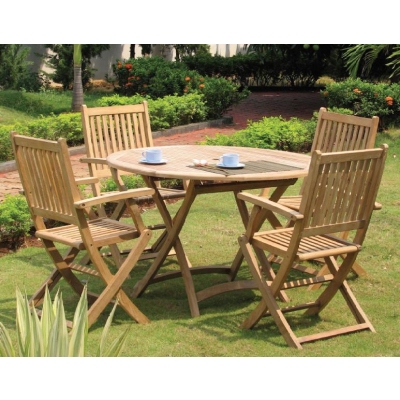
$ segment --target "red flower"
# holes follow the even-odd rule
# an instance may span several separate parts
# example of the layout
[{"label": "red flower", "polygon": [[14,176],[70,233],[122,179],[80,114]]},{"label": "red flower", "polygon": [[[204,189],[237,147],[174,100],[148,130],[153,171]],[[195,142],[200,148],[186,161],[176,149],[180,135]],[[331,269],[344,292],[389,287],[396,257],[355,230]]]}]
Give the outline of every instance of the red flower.
[{"label": "red flower", "polygon": [[387,105],[392,106],[393,104],[393,98],[389,96],[388,95],[385,99],[387,103]]}]

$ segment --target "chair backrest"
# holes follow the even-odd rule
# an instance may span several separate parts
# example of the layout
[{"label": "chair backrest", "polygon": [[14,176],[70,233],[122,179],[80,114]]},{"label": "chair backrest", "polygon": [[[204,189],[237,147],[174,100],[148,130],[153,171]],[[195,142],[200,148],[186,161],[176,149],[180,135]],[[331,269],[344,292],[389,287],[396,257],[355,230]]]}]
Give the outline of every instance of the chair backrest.
[{"label": "chair backrest", "polygon": [[[321,107],[319,111],[317,125],[314,137],[311,152],[318,150],[322,152],[336,152],[369,149],[374,148],[379,122],[379,117],[375,116],[371,118],[367,118],[331,112],[328,112],[326,108]],[[305,183],[307,179],[305,178],[299,193],[304,194]]]},{"label": "chair backrest", "polygon": [[374,147],[379,123],[379,117],[375,116],[368,118],[331,112],[322,107],[319,112],[316,130],[311,151],[318,150],[322,152],[336,152],[367,149]]},{"label": "chair backrest", "polygon": [[357,230],[353,243],[361,244],[363,240],[371,217],[382,176],[387,153],[388,145],[383,145],[379,148],[364,150],[328,153],[323,153],[317,150],[313,152],[306,187],[302,199],[299,212],[304,215],[301,237],[308,236],[334,233]]},{"label": "chair backrest", "polygon": [[67,145],[66,140],[61,138],[57,142],[46,140],[23,136],[13,132],[11,137],[16,163],[24,191],[35,227],[38,229],[45,229],[43,219],[47,218],[63,222],[67,224],[77,224],[77,215],[73,203],[82,199],[81,194],[75,182]]},{"label": "chair backrest", "polygon": [[[147,102],[143,100],[143,103],[135,105],[112,106],[106,107],[92,107],[82,106],[82,124],[85,144],[86,154],[88,158],[95,158],[104,159],[113,152],[135,148],[148,147],[153,147],[153,141]],[[108,165],[99,163],[91,165],[98,170],[97,177],[110,176]]]}]

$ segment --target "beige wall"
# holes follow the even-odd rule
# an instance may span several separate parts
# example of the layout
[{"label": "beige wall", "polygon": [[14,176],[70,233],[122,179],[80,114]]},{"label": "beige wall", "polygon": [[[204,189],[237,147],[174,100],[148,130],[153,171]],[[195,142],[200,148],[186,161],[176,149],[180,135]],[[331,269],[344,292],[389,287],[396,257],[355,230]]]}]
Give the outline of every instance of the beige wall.
[{"label": "beige wall", "polygon": [[[106,74],[112,77],[112,65],[118,60],[124,60],[129,59],[130,53],[130,44],[111,44],[110,49],[102,53],[101,57],[96,57],[93,61],[92,66],[96,69],[95,74],[95,79],[104,79]],[[29,60],[33,62],[33,70],[38,71],[42,70],[49,72],[50,70],[43,62],[41,58],[50,51],[44,48],[44,46],[39,44],[26,45],[31,48]],[[243,44],[210,44],[210,54],[229,57],[239,53],[245,53],[244,46]],[[152,55],[162,55],[167,59],[171,61],[174,60],[175,55],[175,51],[167,48],[163,45],[153,45]],[[135,51],[136,58],[141,56],[141,47],[136,44]]]}]

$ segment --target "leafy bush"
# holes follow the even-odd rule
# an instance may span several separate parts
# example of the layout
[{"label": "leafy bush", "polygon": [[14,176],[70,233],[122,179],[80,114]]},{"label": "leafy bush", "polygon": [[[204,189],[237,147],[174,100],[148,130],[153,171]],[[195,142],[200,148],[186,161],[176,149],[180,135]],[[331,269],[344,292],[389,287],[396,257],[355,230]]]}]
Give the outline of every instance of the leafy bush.
[{"label": "leafy bush", "polygon": [[206,137],[205,144],[210,145],[239,146],[282,150],[296,152],[308,152],[311,148],[313,137],[316,127],[316,122],[315,118],[309,121],[301,120],[297,118],[292,118],[288,121],[280,117],[265,117],[257,122],[250,122],[244,130],[238,131],[229,136],[218,134],[213,138]]},{"label": "leafy bush", "polygon": [[27,202],[23,195],[6,195],[2,202],[0,202],[0,240],[10,239],[15,240],[28,234],[31,228],[32,224],[31,218]]},{"label": "leafy bush", "polygon": [[30,50],[29,48],[21,44],[2,44],[0,47],[0,86],[6,89],[12,89],[30,91],[38,91],[40,88],[45,86],[49,83],[42,74],[35,73],[30,71],[30,67],[33,63],[27,60]]},{"label": "leafy bush", "polygon": [[327,84],[325,90],[320,91],[330,108],[337,107],[351,109],[355,115],[366,117],[378,116],[380,119],[380,128],[382,129],[390,125],[394,125],[400,123],[400,84],[395,83],[391,84],[387,83],[371,83],[358,79],[350,79],[340,82],[334,82]]},{"label": "leafy bush", "polygon": [[[13,356],[28,357],[81,357],[85,355],[88,332],[87,299],[87,289],[85,285],[74,315],[72,330],[68,332],[67,325],[61,293],[57,292],[52,305],[47,286],[44,299],[41,319],[39,320],[37,313],[30,307],[26,296],[22,295],[19,289],[16,290],[17,305],[16,314],[16,322],[18,345],[18,353],[14,348],[9,334],[4,326],[0,321],[0,356],[7,357]],[[108,356],[113,357],[118,356],[121,352],[127,336],[129,328],[116,338],[108,349],[105,348],[105,343],[111,323],[118,302],[116,302],[107,320],[96,355],[100,357]]]},{"label": "leafy bush", "polygon": [[220,118],[229,107],[247,97],[250,93],[247,89],[240,91],[240,84],[231,80],[234,74],[227,79],[220,77],[204,77],[194,70],[190,70],[185,63],[174,62],[170,62],[160,57],[149,58],[131,59],[125,62],[119,61],[113,65],[113,70],[117,78],[119,87],[116,88],[117,93],[129,96],[137,95],[146,96],[153,100],[170,96],[179,96],[196,93],[203,94],[207,109],[207,119]]},{"label": "leafy bush", "polygon": [[251,92],[247,89],[239,90],[240,86],[229,81],[223,78],[205,78],[202,90],[207,109],[207,115],[209,119],[220,118],[232,105],[237,104],[242,100],[248,97]]},{"label": "leafy bush", "polygon": [[116,95],[100,99],[99,104],[102,106],[124,105],[131,104],[140,104],[144,99],[148,101],[151,130],[156,131],[190,123],[203,121],[206,120],[207,114],[206,104],[204,103],[203,96],[197,93],[192,93],[184,96],[171,95],[163,98],[153,100],[153,99],[139,95],[131,96],[132,97]]},{"label": "leafy bush", "polygon": [[56,140],[59,138],[65,138],[70,146],[78,145],[83,143],[83,138],[81,117],[81,113],[70,113],[66,114],[61,114],[57,116],[53,114],[47,117],[41,117],[27,124],[23,132],[17,132],[21,134],[25,134],[29,136],[51,140]]},{"label": "leafy bush", "polygon": [[187,73],[187,69],[185,65],[181,63],[171,62],[167,61],[161,57],[143,57],[145,58],[131,59],[123,62],[118,60],[112,67],[117,80],[118,86],[116,90],[117,93],[128,96],[136,94],[147,95],[152,98],[157,98],[175,94],[183,94],[185,83],[184,79]]},{"label": "leafy bush", "polygon": [[13,160],[14,158],[10,136],[10,132],[15,131],[16,131],[17,126],[15,125],[6,125],[4,126],[0,126],[0,162],[2,161],[6,161]]}]

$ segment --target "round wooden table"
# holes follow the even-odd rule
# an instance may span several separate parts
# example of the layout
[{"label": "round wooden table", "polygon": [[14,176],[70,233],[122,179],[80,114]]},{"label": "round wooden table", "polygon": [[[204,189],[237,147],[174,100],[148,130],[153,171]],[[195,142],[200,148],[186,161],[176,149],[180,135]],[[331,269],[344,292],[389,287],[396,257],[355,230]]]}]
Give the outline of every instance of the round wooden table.
[{"label": "round wooden table", "polygon": [[[231,266],[226,267],[216,266],[192,267],[183,249],[179,235],[192,204],[198,194],[229,192],[237,193],[244,190],[274,188],[276,189],[268,195],[270,200],[277,202],[289,186],[294,184],[298,178],[307,176],[310,159],[308,155],[282,151],[245,147],[193,145],[178,145],[176,146],[161,146],[163,162],[153,165],[142,161],[145,148],[133,149],[114,153],[107,157],[107,162],[111,169],[140,174],[148,186],[155,189],[154,200],[166,226],[163,239],[160,243],[157,255],[147,273],[135,286],[133,296],[140,296],[149,285],[166,279],[182,276],[184,282],[192,317],[200,315],[198,302],[216,294],[231,290],[253,288],[252,281],[240,282],[234,280],[244,257],[239,250]],[[182,179],[186,184],[186,195],[176,215],[172,217],[160,195],[158,182],[163,179]],[[209,288],[196,293],[192,278],[193,274],[207,272],[228,274],[228,282],[219,288]],[[216,167],[223,153],[239,153],[240,163],[244,164],[243,168],[232,169]],[[170,273],[158,273],[169,252],[174,246],[181,271]],[[235,196],[239,212],[245,227],[247,224],[249,216],[246,205]],[[207,160],[208,165],[204,167],[195,167],[192,159]],[[280,224],[272,213],[268,218],[270,224]]]}]

